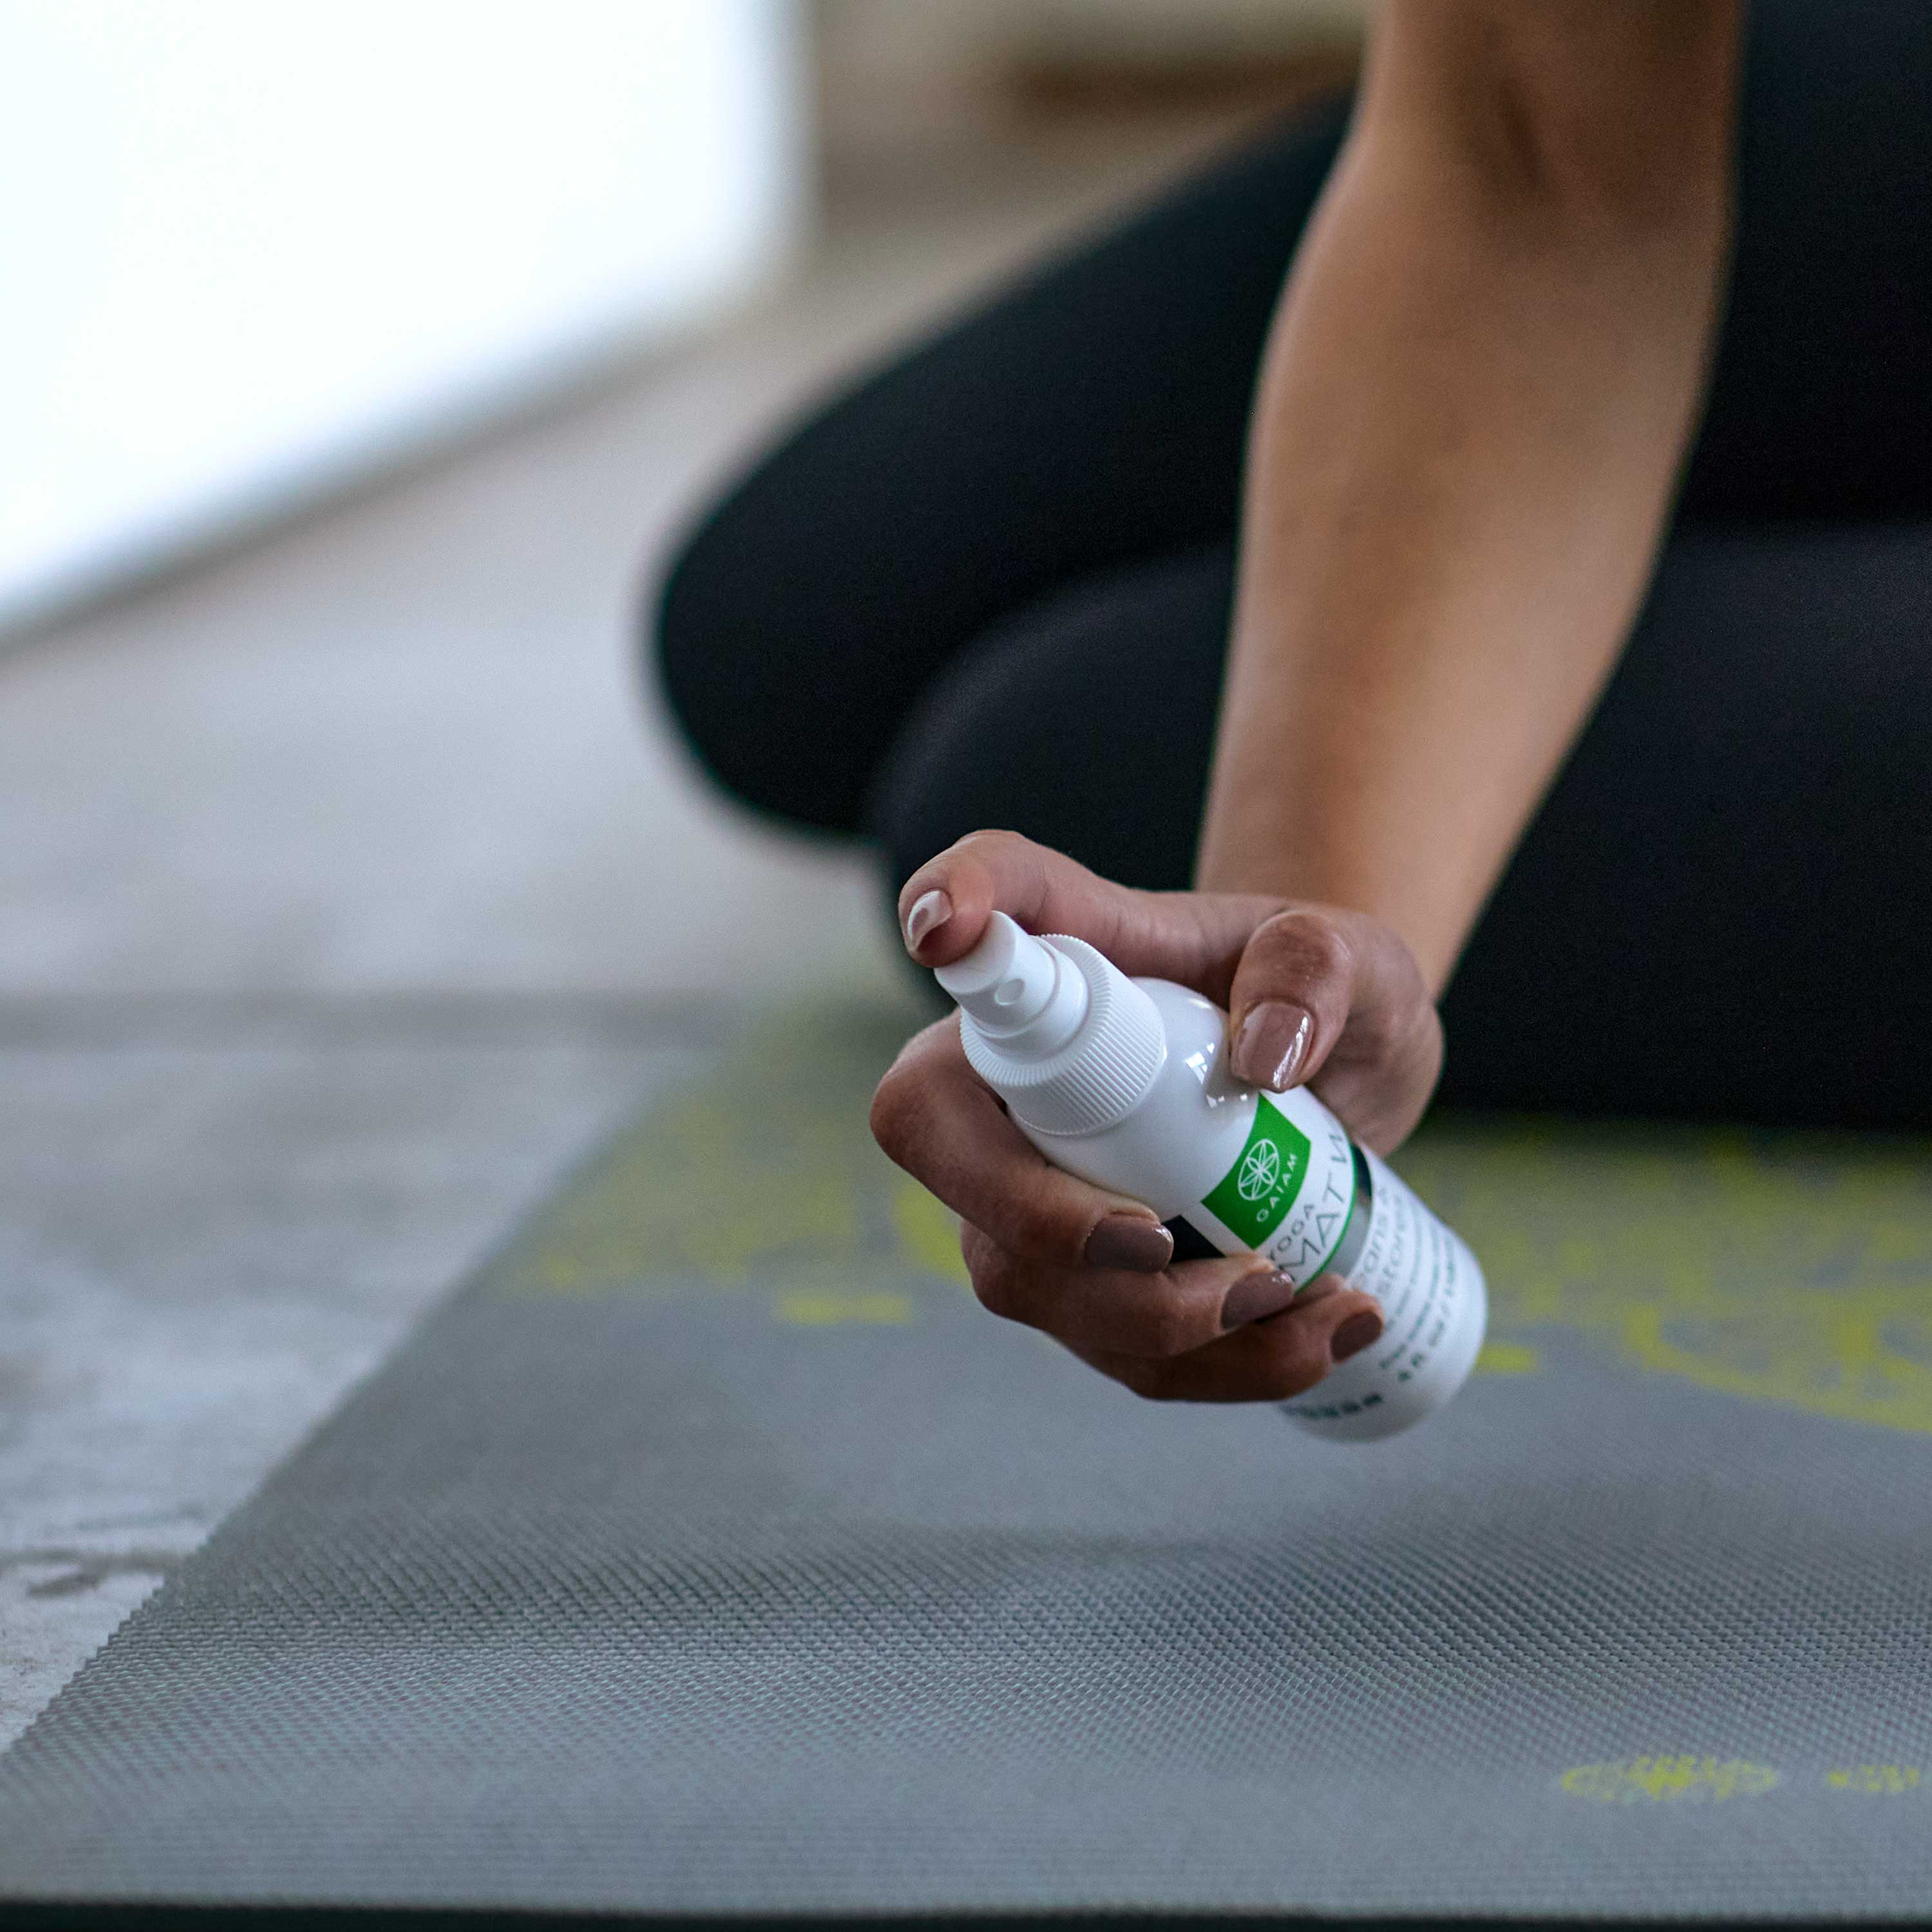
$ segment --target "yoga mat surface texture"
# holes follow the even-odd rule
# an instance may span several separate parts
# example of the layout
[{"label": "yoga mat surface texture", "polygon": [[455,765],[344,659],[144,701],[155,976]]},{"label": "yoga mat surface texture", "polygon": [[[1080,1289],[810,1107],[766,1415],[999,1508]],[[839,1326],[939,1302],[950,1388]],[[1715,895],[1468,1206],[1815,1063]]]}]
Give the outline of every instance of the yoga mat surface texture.
[{"label": "yoga mat surface texture", "polygon": [[0,1763],[0,1898],[605,1908],[667,1913],[1089,1910],[1756,1918],[1921,1916],[1932,1900],[1932,1178],[1919,1143],[1486,1121],[1433,1127],[1398,1162],[1474,1245],[1490,1272],[1496,1314],[1484,1366],[1450,1411],[1385,1446],[1324,1446],[1268,1411],[1147,1406],[973,1302],[946,1215],[872,1149],[864,1101],[893,1043],[868,1021],[796,1018],[742,1044],[583,1172],[128,1624]]}]

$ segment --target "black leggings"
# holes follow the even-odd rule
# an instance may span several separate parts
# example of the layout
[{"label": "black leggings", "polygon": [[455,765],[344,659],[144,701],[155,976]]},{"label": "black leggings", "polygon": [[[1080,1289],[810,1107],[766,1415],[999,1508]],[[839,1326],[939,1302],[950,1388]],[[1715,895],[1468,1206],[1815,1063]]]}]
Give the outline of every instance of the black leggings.
[{"label": "black leggings", "polygon": [[[1747,61],[1736,264],[1710,399],[1660,569],[1624,662],[1486,909],[1446,996],[1447,1099],[1504,1107],[1916,1126],[1932,1118],[1932,7],[1922,0],[1820,8],[1790,0],[1755,10]],[[658,610],[658,665],[670,702],[702,760],[728,790],[770,814],[875,842],[892,886],[931,854],[975,826],[1015,827],[1129,884],[1186,885],[1199,827],[1226,646],[1244,433],[1261,345],[1296,239],[1337,148],[1342,106],[1294,124],[1012,289],[819,412],[734,487],[673,565]]]}]

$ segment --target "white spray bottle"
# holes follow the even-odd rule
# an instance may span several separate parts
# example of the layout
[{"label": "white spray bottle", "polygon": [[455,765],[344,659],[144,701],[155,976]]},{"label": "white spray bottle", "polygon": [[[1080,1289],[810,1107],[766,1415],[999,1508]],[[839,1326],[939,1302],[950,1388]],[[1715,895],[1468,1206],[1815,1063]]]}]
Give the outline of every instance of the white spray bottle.
[{"label": "white spray bottle", "polygon": [[1149,1205],[1174,1235],[1176,1259],[1257,1252],[1303,1288],[1327,1272],[1377,1298],[1387,1323],[1380,1340],[1281,1408],[1310,1431],[1336,1440],[1372,1440],[1403,1430],[1447,1403],[1469,1375],[1486,1330],[1486,1300],[1484,1276],[1468,1249],[1376,1155],[1354,1146],[1328,1108],[1304,1089],[1263,1094],[1234,1082],[1224,1066],[1227,1016],[1207,998],[1164,980],[1128,978],[1088,942],[1060,934],[1036,938],[997,911],[976,945],[935,976],[962,1009],[962,1040],[974,1070],[1006,1101],[1010,1117],[1048,1160],[1065,1171]]}]

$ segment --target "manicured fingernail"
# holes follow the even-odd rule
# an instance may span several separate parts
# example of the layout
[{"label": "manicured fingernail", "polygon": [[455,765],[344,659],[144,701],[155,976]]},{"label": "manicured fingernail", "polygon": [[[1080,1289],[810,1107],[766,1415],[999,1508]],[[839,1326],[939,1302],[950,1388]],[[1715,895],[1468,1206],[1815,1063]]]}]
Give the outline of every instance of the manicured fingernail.
[{"label": "manicured fingernail", "polygon": [[907,914],[904,923],[904,938],[908,950],[916,954],[923,938],[951,918],[954,908],[948,894],[942,890],[934,888],[916,899]]},{"label": "manicured fingernail", "polygon": [[1165,1270],[1173,1257],[1173,1238],[1166,1228],[1160,1224],[1134,1215],[1123,1213],[1108,1214],[1097,1223],[1084,1244],[1084,1256],[1090,1265],[1150,1274]]},{"label": "manicured fingernail", "polygon": [[1221,1312],[1221,1325],[1224,1332],[1279,1314],[1295,1300],[1298,1291],[1292,1279],[1281,1270],[1259,1270],[1240,1277],[1226,1293]]},{"label": "manicured fingernail", "polygon": [[1383,1334],[1385,1324],[1382,1314],[1373,1311],[1364,1311],[1347,1318],[1338,1326],[1330,1340],[1330,1361],[1338,1364],[1370,1347]]},{"label": "manicured fingernail", "polygon": [[1244,1018],[1234,1038],[1231,1058],[1235,1076],[1251,1085],[1282,1091],[1291,1084],[1305,1058],[1312,1031],[1312,1017],[1306,1010],[1288,1000],[1267,1000],[1256,1004]]}]

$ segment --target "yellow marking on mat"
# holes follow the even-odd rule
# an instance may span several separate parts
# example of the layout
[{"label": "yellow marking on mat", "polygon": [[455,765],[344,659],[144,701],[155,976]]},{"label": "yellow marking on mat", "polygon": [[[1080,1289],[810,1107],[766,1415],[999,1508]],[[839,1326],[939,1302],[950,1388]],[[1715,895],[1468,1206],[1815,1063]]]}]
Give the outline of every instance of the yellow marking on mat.
[{"label": "yellow marking on mat", "polygon": [[902,1026],[836,1016],[788,1014],[758,1030],[694,1084],[647,1112],[540,1212],[496,1267],[495,1292],[507,1297],[682,1294],[695,1287],[729,1290],[768,1285],[774,1274],[791,1286],[845,1287],[870,1272],[893,1272],[897,1244],[884,1208],[884,1185],[894,1172],[866,1130],[867,1100]]},{"label": "yellow marking on mat", "polygon": [[1831,1788],[1876,1796],[1901,1796],[1918,1789],[1922,1780],[1918,1768],[1892,1765],[1864,1765],[1832,1770],[1826,1774],[1825,1782]]},{"label": "yellow marking on mat", "polygon": [[1520,1374],[1534,1372],[1540,1364],[1538,1350],[1526,1345],[1502,1342],[1486,1342],[1480,1351],[1475,1365],[1478,1372],[1490,1374]]},{"label": "yellow marking on mat", "polygon": [[1495,1325],[1516,1342],[1532,1343],[1539,1328],[1564,1330],[1628,1366],[1812,1414],[1916,1432],[1932,1432],[1932,1152],[1922,1142],[1852,1135],[1488,1122],[1428,1130],[1398,1156],[1403,1174],[1472,1244],[1488,1276]]},{"label": "yellow marking on mat", "polygon": [[958,1220],[951,1210],[910,1177],[903,1177],[894,1184],[892,1203],[893,1221],[903,1252],[910,1262],[927,1273],[964,1285],[970,1279],[958,1245]]},{"label": "yellow marking on mat", "polygon": [[780,1294],[773,1310],[778,1320],[795,1326],[824,1327],[847,1324],[904,1324],[914,1320],[914,1306],[908,1296],[890,1293],[852,1293],[792,1292]]},{"label": "yellow marking on mat", "polygon": [[641,1275],[688,1269],[723,1286],[744,1282],[758,1264],[789,1252],[815,1248],[849,1252],[857,1237],[860,1211],[858,1188],[848,1160],[824,1157],[827,1124],[748,1094],[738,1103],[700,1093],[650,1117],[617,1142],[596,1170],[566,1190],[540,1216],[539,1239],[520,1271],[522,1286],[556,1292],[596,1292]]},{"label": "yellow marking on mat", "polygon": [[1711,1756],[1663,1755],[1575,1767],[1562,1774],[1562,1789],[1571,1796],[1606,1804],[1716,1802],[1762,1796],[1779,1785],[1781,1774],[1770,1767],[1740,1760],[1718,1760]]},{"label": "yellow marking on mat", "polygon": [[[1550,1372],[1552,1334],[1626,1367],[1820,1416],[1932,1434],[1932,1146],[1900,1138],[1489,1120],[1432,1125],[1402,1151],[1397,1163],[1420,1194],[1466,1238],[1485,1267],[1496,1335],[1480,1364],[1489,1373]],[[786,1012],[640,1120],[537,1214],[491,1272],[489,1292],[511,1298],[686,1295],[694,1292],[950,1294],[964,1278],[951,1215],[885,1160],[866,1130],[870,1092],[910,1022],[906,1016],[870,1018]]]}]

